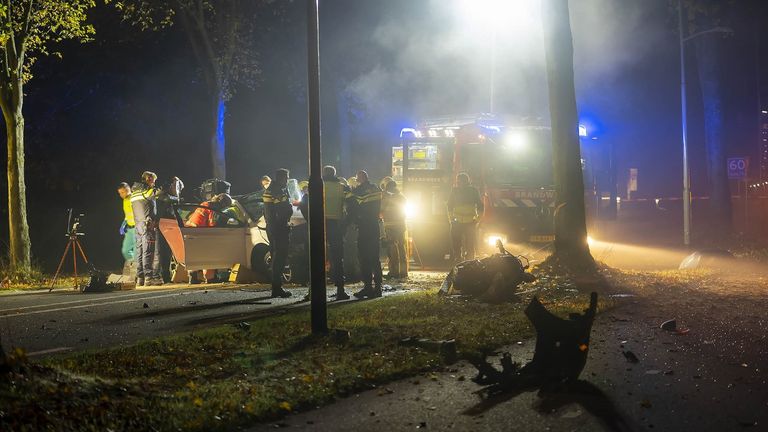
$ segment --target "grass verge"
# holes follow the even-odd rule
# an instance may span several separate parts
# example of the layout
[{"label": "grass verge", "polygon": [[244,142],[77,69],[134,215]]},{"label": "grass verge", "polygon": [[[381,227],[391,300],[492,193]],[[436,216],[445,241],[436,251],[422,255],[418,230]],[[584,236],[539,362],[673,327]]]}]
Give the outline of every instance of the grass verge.
[{"label": "grass verge", "polygon": [[[495,348],[533,336],[533,331],[523,313],[524,304],[489,305],[458,298],[441,298],[431,291],[343,305],[329,309],[329,327],[349,330],[352,336],[345,342],[329,337],[306,337],[310,332],[308,311],[297,311],[256,321],[247,325],[217,327],[189,334],[142,342],[133,346],[57,357],[16,369],[4,384],[0,377],[0,430],[223,430],[280,417],[291,411],[309,409],[331,402],[336,398],[400,378],[441,368],[444,364],[438,354],[398,345],[400,339],[411,336],[435,339],[456,339],[460,353],[470,353]],[[548,293],[548,308],[562,315],[587,308],[588,296]]]}]

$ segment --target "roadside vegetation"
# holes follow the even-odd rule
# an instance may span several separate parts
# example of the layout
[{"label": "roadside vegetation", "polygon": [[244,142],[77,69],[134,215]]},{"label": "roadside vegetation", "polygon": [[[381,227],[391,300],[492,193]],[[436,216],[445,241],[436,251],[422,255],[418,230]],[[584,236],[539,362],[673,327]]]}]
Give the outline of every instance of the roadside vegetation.
[{"label": "roadside vegetation", "polygon": [[[40,363],[27,362],[22,351],[9,354],[7,381],[0,384],[0,429],[23,430],[57,429],[70,430],[223,430],[246,424],[278,418],[292,411],[310,409],[361,390],[377,387],[396,379],[440,370],[448,366],[440,354],[399,343],[404,338],[415,337],[439,340],[455,339],[460,358],[508,345],[533,336],[533,330],[522,312],[527,302],[497,305],[489,305],[458,297],[442,298],[437,296],[433,282],[432,289],[407,295],[391,296],[379,300],[346,304],[329,308],[329,324],[332,329],[344,329],[324,337],[310,337],[309,311],[300,310],[277,316],[143,342],[131,346],[50,358]],[[580,312],[587,307],[588,297],[571,288],[563,280],[545,277],[538,284],[544,300],[555,313]]]}]

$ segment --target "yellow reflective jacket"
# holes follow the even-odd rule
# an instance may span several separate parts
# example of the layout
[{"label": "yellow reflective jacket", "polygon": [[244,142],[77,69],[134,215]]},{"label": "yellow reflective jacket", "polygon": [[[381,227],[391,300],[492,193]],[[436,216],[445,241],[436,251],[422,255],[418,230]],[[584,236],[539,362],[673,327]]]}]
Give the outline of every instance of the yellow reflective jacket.
[{"label": "yellow reflective jacket", "polygon": [[463,187],[457,187],[453,188],[449,197],[447,204],[447,210],[451,220],[460,223],[469,223],[476,222],[483,214],[484,210],[484,206],[478,190],[472,186],[465,186]]}]

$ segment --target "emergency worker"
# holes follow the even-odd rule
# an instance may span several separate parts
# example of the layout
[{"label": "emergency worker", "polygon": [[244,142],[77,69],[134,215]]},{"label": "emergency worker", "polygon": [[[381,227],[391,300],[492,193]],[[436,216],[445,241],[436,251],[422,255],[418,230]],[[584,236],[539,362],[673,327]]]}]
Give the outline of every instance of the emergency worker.
[{"label": "emergency worker", "polygon": [[484,211],[484,205],[477,189],[471,185],[469,176],[465,173],[458,173],[456,180],[456,185],[451,192],[447,204],[447,210],[450,221],[452,248],[452,258],[455,263],[465,260],[474,259],[476,239],[477,224]]},{"label": "emergency worker", "polygon": [[334,166],[328,165],[323,168],[324,198],[326,237],[328,256],[331,265],[330,270],[331,278],[337,289],[336,300],[345,300],[350,298],[344,289],[344,262],[345,202],[353,197],[351,189],[343,183],[338,176]]},{"label": "emergency worker", "polygon": [[124,216],[119,232],[123,236],[123,240],[121,250],[122,255],[126,263],[134,262],[136,241],[135,236],[135,224],[132,206],[130,201],[131,187],[125,182],[123,182],[118,185],[117,191],[122,201],[122,205]]},{"label": "emergency worker", "polygon": [[[200,228],[213,227],[217,226],[222,217],[216,211],[222,211],[232,206],[233,199],[226,193],[222,193],[214,196],[209,201],[201,203],[188,218],[184,225],[187,227],[195,227]],[[216,276],[216,269],[206,269],[202,271],[189,271],[189,282],[193,284],[198,283],[201,273],[206,283],[210,283],[215,282]]]},{"label": "emergency worker", "polygon": [[382,194],[380,188],[370,182],[366,171],[360,170],[357,174],[357,181],[358,185],[352,192],[356,200],[356,205],[353,211],[353,218],[358,230],[358,253],[361,276],[364,285],[362,290],[354,294],[357,298],[367,297],[369,298],[382,297],[382,270],[379,258],[380,242],[380,230],[379,226]]},{"label": "emergency worker", "polygon": [[158,223],[157,201],[158,190],[155,186],[157,174],[146,170],[141,177],[141,182],[135,183],[130,198],[136,229],[136,248],[135,255],[137,275],[137,286],[159,286],[163,283],[160,272],[160,260],[157,238],[159,234]]},{"label": "emergency worker", "polygon": [[387,277],[396,279],[407,278],[407,262],[408,262],[406,250],[406,216],[405,212],[406,198],[398,189],[395,181],[391,181],[386,184],[384,193],[382,194],[381,211],[385,232],[386,246],[388,254],[388,264],[389,270]]},{"label": "emergency worker", "polygon": [[[177,177],[172,177],[166,185],[158,188],[157,203],[158,220],[164,218],[176,220],[174,206],[180,202],[180,197],[181,193],[184,188],[184,183]],[[164,282],[171,282],[171,272],[170,265],[172,253],[170,247],[163,235],[158,234],[158,242],[159,260],[162,264],[161,269],[161,275]]]},{"label": "emergency worker", "polygon": [[263,195],[263,201],[265,205],[265,211],[266,227],[270,243],[270,248],[272,260],[272,297],[279,297],[286,298],[292,294],[282,288],[282,275],[287,261],[289,248],[290,228],[288,224],[293,212],[287,188],[287,182],[289,173],[288,169],[278,169],[275,173],[275,177]]},{"label": "emergency worker", "polygon": [[213,197],[209,201],[201,203],[189,217],[185,223],[185,227],[215,227],[221,218],[221,217],[216,211],[223,211],[232,207],[233,201],[231,197],[224,192]]}]

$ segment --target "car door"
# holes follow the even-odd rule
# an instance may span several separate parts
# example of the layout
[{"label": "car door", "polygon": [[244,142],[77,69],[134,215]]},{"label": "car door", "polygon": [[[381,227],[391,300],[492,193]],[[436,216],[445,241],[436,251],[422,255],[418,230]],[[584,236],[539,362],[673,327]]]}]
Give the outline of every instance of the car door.
[{"label": "car door", "polygon": [[229,268],[236,264],[250,265],[250,257],[246,253],[246,244],[250,243],[248,227],[239,221],[227,218],[222,215],[222,219],[229,222],[220,224],[214,227],[180,227],[181,235],[184,245],[185,265],[187,270],[216,269]]}]

